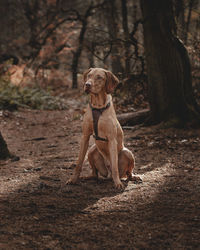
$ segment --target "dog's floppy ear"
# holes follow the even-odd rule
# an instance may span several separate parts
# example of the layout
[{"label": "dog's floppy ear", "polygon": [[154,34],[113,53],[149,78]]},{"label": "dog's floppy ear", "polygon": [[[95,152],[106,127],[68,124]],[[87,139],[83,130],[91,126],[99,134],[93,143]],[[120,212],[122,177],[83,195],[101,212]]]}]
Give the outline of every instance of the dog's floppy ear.
[{"label": "dog's floppy ear", "polygon": [[108,94],[112,93],[118,84],[119,82],[119,80],[112,72],[105,70],[106,78],[106,93]]},{"label": "dog's floppy ear", "polygon": [[86,82],[88,73],[93,69],[91,68],[87,70],[83,73],[83,78],[84,82]]}]

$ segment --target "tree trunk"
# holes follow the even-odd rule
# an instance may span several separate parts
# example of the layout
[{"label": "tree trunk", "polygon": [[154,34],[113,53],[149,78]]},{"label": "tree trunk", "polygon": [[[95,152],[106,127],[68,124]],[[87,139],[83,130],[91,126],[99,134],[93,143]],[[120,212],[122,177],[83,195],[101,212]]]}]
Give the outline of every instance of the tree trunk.
[{"label": "tree trunk", "polygon": [[188,53],[185,47],[177,37],[176,34],[176,28],[173,13],[172,0],[166,0],[162,1],[158,0],[141,0],[141,5],[143,16],[144,40],[148,78],[149,100],[151,112],[151,121],[155,123],[166,121],[178,126],[200,121],[199,110],[193,95],[191,71]]},{"label": "tree trunk", "polygon": [[122,24],[124,32],[125,44],[124,42],[125,54],[125,77],[129,77],[128,76],[130,72],[130,45],[129,36],[128,19],[127,2],[127,0],[121,0],[121,4],[122,18]]},{"label": "tree trunk", "polygon": [[2,136],[1,131],[0,133],[0,160],[8,158],[11,156],[9,151],[7,147],[7,145],[5,141]]},{"label": "tree trunk", "polygon": [[88,16],[87,15],[83,21],[82,19],[82,26],[79,37],[78,47],[76,51],[75,51],[73,55],[72,68],[72,88],[77,88],[78,86],[77,77],[78,69],[78,65],[79,61],[82,51],[83,47],[84,37],[86,32],[87,26],[87,20]]},{"label": "tree trunk", "polygon": [[195,0],[194,2],[194,0],[190,0],[189,5],[188,14],[186,24],[185,38],[184,39],[185,44],[187,44],[189,29],[189,28],[191,20],[192,9],[194,5]]},{"label": "tree trunk", "polygon": [[184,0],[175,0],[174,3],[175,8],[174,13],[177,20],[178,25],[180,25],[180,28],[178,34],[181,40],[185,42],[185,40],[184,40],[186,36],[186,28],[185,15],[185,11]]},{"label": "tree trunk", "polygon": [[119,47],[120,48],[118,40],[119,36],[118,31],[119,33],[119,27],[117,23],[118,17],[117,15],[116,0],[109,0],[111,1],[107,1],[108,7],[107,15],[108,27],[108,31],[112,42],[111,59],[112,71],[115,75],[119,76],[123,71],[123,67],[121,61],[120,62],[121,54]]}]

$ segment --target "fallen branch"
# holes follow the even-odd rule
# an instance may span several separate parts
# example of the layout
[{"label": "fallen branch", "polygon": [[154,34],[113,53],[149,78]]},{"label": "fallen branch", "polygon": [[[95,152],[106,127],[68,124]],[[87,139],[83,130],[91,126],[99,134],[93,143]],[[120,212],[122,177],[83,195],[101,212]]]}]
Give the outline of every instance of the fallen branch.
[{"label": "fallen branch", "polygon": [[119,121],[122,126],[128,125],[129,126],[133,126],[139,124],[144,123],[148,117],[150,113],[150,110],[148,109],[144,109],[139,111],[126,113],[125,114],[121,114],[117,115],[117,117]]}]

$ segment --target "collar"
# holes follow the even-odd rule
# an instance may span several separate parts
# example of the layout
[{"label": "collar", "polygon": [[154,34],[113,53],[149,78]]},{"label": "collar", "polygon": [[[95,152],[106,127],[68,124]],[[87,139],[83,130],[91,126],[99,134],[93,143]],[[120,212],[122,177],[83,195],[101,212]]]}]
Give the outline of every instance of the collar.
[{"label": "collar", "polygon": [[98,111],[102,114],[104,110],[105,110],[110,107],[110,100],[105,107],[101,108],[95,108],[91,105],[90,101],[89,104],[92,111]]},{"label": "collar", "polygon": [[110,107],[111,102],[112,98],[110,95],[107,99],[107,103],[106,106],[105,106],[101,108],[93,107],[91,103],[90,101],[89,103],[89,107],[90,105],[91,110],[95,110],[101,112],[101,113],[105,110]]}]

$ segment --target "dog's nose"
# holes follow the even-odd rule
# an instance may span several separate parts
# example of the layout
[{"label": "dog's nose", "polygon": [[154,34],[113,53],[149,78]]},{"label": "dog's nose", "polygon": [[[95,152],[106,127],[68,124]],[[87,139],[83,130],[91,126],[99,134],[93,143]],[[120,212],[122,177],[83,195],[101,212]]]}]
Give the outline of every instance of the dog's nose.
[{"label": "dog's nose", "polygon": [[91,81],[90,83],[89,81],[85,83],[85,85],[84,89],[87,94],[89,94],[91,87]]},{"label": "dog's nose", "polygon": [[91,82],[86,82],[85,85],[88,89],[91,85]]}]

